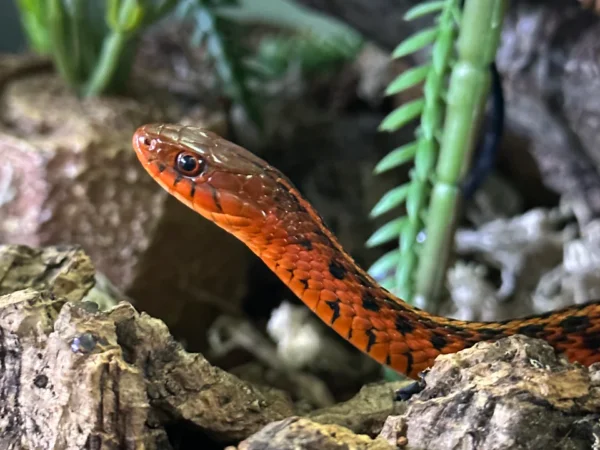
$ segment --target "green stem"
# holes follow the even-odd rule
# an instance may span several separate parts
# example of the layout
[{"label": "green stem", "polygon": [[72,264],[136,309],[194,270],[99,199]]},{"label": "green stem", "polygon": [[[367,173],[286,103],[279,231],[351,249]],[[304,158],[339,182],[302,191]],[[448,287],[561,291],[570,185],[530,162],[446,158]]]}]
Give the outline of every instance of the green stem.
[{"label": "green stem", "polygon": [[115,72],[126,41],[125,33],[114,31],[104,40],[99,60],[95,68],[89,81],[85,87],[83,92],[84,96],[94,96],[103,92],[110,84],[113,78]]},{"label": "green stem", "polygon": [[433,170],[438,151],[438,146],[435,131],[441,128],[443,104],[442,94],[454,40],[455,27],[453,21],[453,12],[458,6],[458,0],[449,0],[440,15],[440,30],[433,48],[432,65],[424,84],[425,103],[421,117],[420,135],[415,156],[415,166],[411,174],[410,189],[407,198],[407,220],[400,235],[399,243],[400,249],[400,263],[396,272],[395,291],[399,296],[407,301],[412,302],[414,290],[414,274],[418,263],[416,238],[423,227],[422,215],[427,205],[431,189],[430,182],[430,175]]},{"label": "green stem", "polygon": [[113,25],[110,33],[103,43],[99,59],[88,82],[83,90],[84,96],[92,96],[97,95],[103,92],[109,87],[112,82],[124,49],[127,39],[131,33],[126,28],[125,24],[132,15],[134,15],[138,7],[137,0],[125,0],[119,11],[118,16],[117,23]]},{"label": "green stem", "polygon": [[446,115],[440,153],[436,169],[436,178],[432,193],[426,232],[426,238],[419,260],[419,265],[416,278],[416,287],[415,303],[422,305],[426,305],[437,299],[442,289],[448,260],[453,241],[455,218],[461,199],[460,183],[467,170],[474,145],[475,126],[482,111],[490,81],[489,67],[497,50],[506,0],[466,0],[463,12],[458,43],[458,61],[452,72],[448,95]]},{"label": "green stem", "polygon": [[49,0],[48,7],[48,26],[51,43],[49,47],[52,51],[54,64],[56,68],[68,85],[72,87],[77,86],[77,79],[76,70],[73,64],[66,47],[66,35],[65,20],[66,14],[62,0]]}]

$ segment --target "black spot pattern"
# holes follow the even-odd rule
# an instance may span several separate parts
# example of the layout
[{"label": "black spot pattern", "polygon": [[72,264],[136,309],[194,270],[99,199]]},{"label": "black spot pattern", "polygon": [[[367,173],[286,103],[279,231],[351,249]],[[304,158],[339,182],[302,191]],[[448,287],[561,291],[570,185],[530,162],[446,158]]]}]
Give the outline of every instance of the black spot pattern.
[{"label": "black spot pattern", "polygon": [[336,278],[337,279],[342,280],[345,278],[346,272],[345,268],[338,262],[332,259],[329,265],[329,270],[332,276]]},{"label": "black spot pattern", "polygon": [[371,311],[377,312],[381,309],[380,308],[375,298],[368,293],[366,290],[363,294],[362,301],[362,305],[364,309]]},{"label": "black spot pattern", "polygon": [[334,300],[332,301],[326,301],[325,303],[330,307],[333,312],[333,315],[330,323],[333,325],[336,320],[340,317],[340,314],[339,301]]}]

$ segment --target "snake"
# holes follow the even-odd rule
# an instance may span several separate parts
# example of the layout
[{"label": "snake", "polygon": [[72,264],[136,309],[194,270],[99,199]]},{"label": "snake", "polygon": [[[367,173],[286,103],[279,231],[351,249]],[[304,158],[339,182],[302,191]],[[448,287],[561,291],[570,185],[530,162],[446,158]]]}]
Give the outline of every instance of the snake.
[{"label": "snake", "polygon": [[316,315],[343,338],[381,364],[416,380],[425,370],[431,368],[438,355],[455,353],[483,341],[494,341],[516,334],[544,340],[570,361],[588,366],[600,360],[600,301],[576,305],[533,316],[493,322],[464,321],[436,315],[405,302],[383,287],[354,261],[327,226],[322,217],[286,176],[253,153],[207,129],[187,125],[158,123],[144,125],[136,130],[132,139],[133,149],[146,172],[166,191],[187,206],[240,240]]}]

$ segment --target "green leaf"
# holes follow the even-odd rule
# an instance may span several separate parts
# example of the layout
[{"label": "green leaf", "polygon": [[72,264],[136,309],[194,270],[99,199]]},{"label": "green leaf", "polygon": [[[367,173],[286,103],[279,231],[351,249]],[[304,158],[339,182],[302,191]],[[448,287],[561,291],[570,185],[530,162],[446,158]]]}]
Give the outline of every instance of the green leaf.
[{"label": "green leaf", "polygon": [[401,74],[392,82],[388,86],[385,92],[385,95],[391,95],[396,94],[420,83],[426,78],[431,67],[430,65],[425,65],[407,70]]},{"label": "green leaf", "polygon": [[374,174],[379,174],[391,169],[399,166],[414,158],[419,142],[415,141],[408,144],[406,144],[393,150],[389,153],[378,163],[374,169]]},{"label": "green leaf", "polygon": [[396,59],[407,55],[413,53],[434,42],[438,36],[439,30],[436,26],[431,28],[427,28],[416,33],[409,37],[395,48],[392,54],[392,58]]},{"label": "green leaf", "polygon": [[424,99],[419,99],[405,104],[391,112],[388,116],[385,117],[379,127],[379,131],[395,131],[421,114],[423,110],[425,103]]},{"label": "green leaf", "polygon": [[367,272],[376,279],[380,279],[385,277],[390,272],[399,264],[401,255],[399,250],[395,249],[385,254],[375,261],[371,266]]},{"label": "green leaf", "polygon": [[410,184],[405,184],[405,185],[397,187],[389,191],[385,194],[382,197],[373,208],[370,214],[371,217],[377,217],[388,212],[398,206],[406,199],[408,192]]},{"label": "green leaf", "polygon": [[411,8],[406,12],[404,16],[404,20],[409,21],[413,20],[432,13],[437,12],[443,9],[446,3],[446,0],[441,0],[439,1],[434,1],[423,3],[418,4]]},{"label": "green leaf", "polygon": [[396,219],[391,221],[387,223],[374,232],[372,236],[367,240],[366,245],[368,247],[374,247],[398,238],[406,221],[407,220],[403,217]]}]

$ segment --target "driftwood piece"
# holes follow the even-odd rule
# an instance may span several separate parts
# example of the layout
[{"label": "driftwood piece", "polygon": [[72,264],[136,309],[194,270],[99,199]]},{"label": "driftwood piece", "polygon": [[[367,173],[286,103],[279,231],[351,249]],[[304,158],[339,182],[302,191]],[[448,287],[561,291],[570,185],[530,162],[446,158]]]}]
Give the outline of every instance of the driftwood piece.
[{"label": "driftwood piece", "polygon": [[[124,448],[171,449],[165,428],[177,423],[190,424],[216,441],[237,442],[271,422],[293,415],[292,404],[285,395],[275,390],[257,388],[211,365],[199,354],[187,354],[170,334],[164,323],[139,312],[125,302],[107,312],[99,311],[94,303],[82,301],[94,282],[89,258],[80,250],[73,248],[35,250],[20,246],[0,246],[0,288],[4,294],[0,299],[0,449],[40,448],[78,449],[83,448],[120,449]],[[18,282],[30,287],[18,290]]]},{"label": "driftwood piece", "polygon": [[600,434],[600,373],[598,365],[589,368],[568,363],[556,355],[552,347],[542,341],[519,336],[513,336],[494,343],[480,343],[470,349],[454,354],[439,357],[425,379],[426,389],[411,399],[406,415],[389,419],[382,433],[391,442],[397,442],[400,435],[406,435],[410,449],[475,449],[550,450],[591,449]]}]

